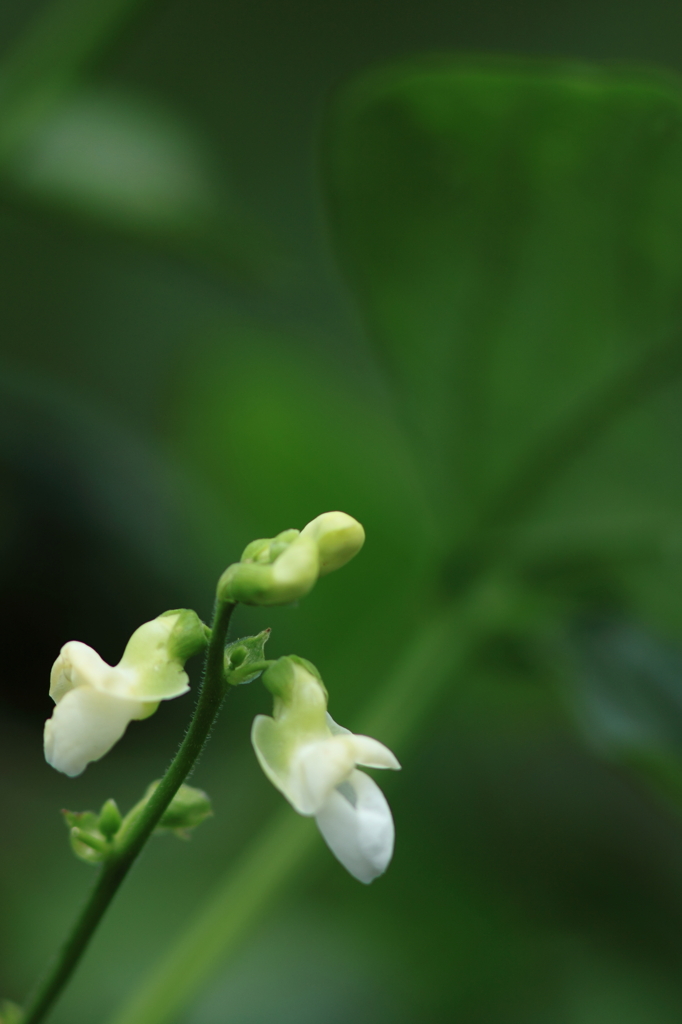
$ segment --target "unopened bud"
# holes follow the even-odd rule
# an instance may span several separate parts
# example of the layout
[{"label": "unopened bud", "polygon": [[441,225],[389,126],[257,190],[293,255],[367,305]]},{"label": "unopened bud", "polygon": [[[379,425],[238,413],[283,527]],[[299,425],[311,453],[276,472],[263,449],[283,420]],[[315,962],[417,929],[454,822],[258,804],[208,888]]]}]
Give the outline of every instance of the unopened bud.
[{"label": "unopened bud", "polygon": [[343,566],[359,552],[365,540],[364,530],[359,522],[343,512],[328,512],[311,521],[301,532],[293,529],[284,531],[271,539],[258,539],[246,546],[240,562],[229,566],[220,579],[218,585],[218,597],[222,601],[268,606],[292,603],[308,593],[319,577]]},{"label": "unopened bud", "polygon": [[300,535],[315,540],[318,548],[319,566],[319,575],[322,576],[341,567],[351,560],[361,549],[365,540],[365,530],[359,522],[345,513],[336,511],[322,514],[307,524]]},{"label": "unopened bud", "polygon": [[265,658],[264,648],[271,632],[270,627],[255,636],[242,638],[227,646],[225,653],[225,675],[227,682],[231,685],[237,685],[249,683],[256,679],[270,664]]},{"label": "unopened bud", "polygon": [[[156,833],[171,832],[181,838],[189,838],[188,831],[195,828],[207,818],[213,815],[210,799],[204,791],[182,784],[162,816],[155,830]],[[146,803],[159,785],[159,781],[155,781],[148,787],[140,807]]]},{"label": "unopened bud", "polygon": [[289,604],[304,596],[311,590],[317,580],[319,566],[316,542],[309,538],[303,538],[296,530],[287,530],[272,539],[252,542],[245,550],[241,561],[230,566],[223,574],[218,584],[218,595],[221,600],[266,606]]},{"label": "unopened bud", "polygon": [[100,812],[98,823],[99,832],[108,839],[112,839],[116,835],[120,828],[122,823],[122,817],[116,803],[113,799],[109,799],[104,804]]},{"label": "unopened bud", "polygon": [[62,813],[66,825],[69,830],[69,839],[73,851],[78,858],[89,864],[98,864],[105,860],[110,850],[109,840],[99,827],[99,816],[92,811],[74,812],[63,809]]}]

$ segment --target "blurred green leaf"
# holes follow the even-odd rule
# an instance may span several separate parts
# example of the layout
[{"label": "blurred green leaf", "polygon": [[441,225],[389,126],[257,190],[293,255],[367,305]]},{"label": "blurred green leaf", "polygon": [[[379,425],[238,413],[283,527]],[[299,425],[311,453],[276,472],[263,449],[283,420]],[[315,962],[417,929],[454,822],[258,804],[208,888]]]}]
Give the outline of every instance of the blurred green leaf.
[{"label": "blurred green leaf", "polygon": [[[412,64],[366,76],[339,96],[327,132],[326,181],[334,233],[347,274],[358,292],[373,335],[395,379],[417,439],[425,473],[450,537],[458,538],[507,493],[509,520],[524,503],[518,480],[529,494],[585,447],[649,387],[659,386],[666,370],[639,364],[678,329],[682,282],[682,94],[675,82],[644,73],[556,63],[453,58],[427,64]],[[675,346],[667,346],[660,357],[675,362]],[[663,440],[658,422],[654,438]]]},{"label": "blurred green leaf", "polygon": [[633,623],[615,619],[591,619],[575,625],[570,634],[572,650],[579,669],[572,689],[573,705],[584,732],[596,748],[605,753],[616,753],[630,749],[659,747],[682,756],[682,653]]},{"label": "blurred green leaf", "polygon": [[218,199],[214,185],[194,139],[173,117],[136,97],[112,92],[83,92],[62,105],[35,130],[10,165],[14,176],[28,189],[93,213],[132,224],[160,228],[192,226],[215,215]]},{"label": "blurred green leaf", "polygon": [[0,1004],[0,1024],[21,1024],[23,1013],[22,1009],[17,1004],[4,1000]]},{"label": "blurred green leaf", "polygon": [[83,221],[200,257],[246,278],[261,278],[273,269],[272,244],[238,212],[235,200],[201,140],[178,118],[161,106],[129,92],[90,89],[81,91],[57,104],[30,130],[4,161],[3,174],[5,194],[23,202],[41,203]]}]

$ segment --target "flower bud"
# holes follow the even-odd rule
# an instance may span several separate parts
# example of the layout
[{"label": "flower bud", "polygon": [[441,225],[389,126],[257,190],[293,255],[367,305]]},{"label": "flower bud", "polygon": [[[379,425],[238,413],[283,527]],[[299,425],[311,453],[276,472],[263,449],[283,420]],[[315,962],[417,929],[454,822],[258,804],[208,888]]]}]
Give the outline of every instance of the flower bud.
[{"label": "flower bud", "polygon": [[319,575],[322,576],[343,566],[359,552],[365,541],[365,530],[359,522],[345,513],[336,511],[322,514],[306,525],[302,531],[300,536],[308,536],[317,542],[319,562]]},{"label": "flower bud", "polygon": [[[194,829],[213,814],[210,798],[202,790],[182,784],[162,816],[154,831],[158,834],[171,832],[180,838],[187,839],[189,830]],[[160,779],[149,785],[142,799],[130,813],[129,818],[136,817],[146,805],[158,786]]]},{"label": "flower bud", "polygon": [[358,553],[365,540],[364,528],[356,520],[341,511],[321,514],[300,532],[294,529],[284,531],[271,539],[258,539],[246,546],[240,562],[227,567],[218,584],[219,600],[266,606],[291,603],[306,595],[312,588],[319,577],[341,567]]},{"label": "flower bud", "polygon": [[108,799],[101,809],[98,821],[98,828],[100,833],[110,840],[116,835],[120,828],[122,823],[122,817],[117,805],[113,799]]},{"label": "flower bud", "polygon": [[271,539],[252,542],[244,551],[241,561],[230,566],[223,574],[218,584],[218,595],[221,600],[266,606],[289,604],[304,596],[311,590],[318,577],[319,563],[316,543],[311,538],[303,538],[298,531],[288,530]]},{"label": "flower bud", "polygon": [[270,636],[271,630],[267,628],[255,636],[244,637],[228,645],[225,651],[225,675],[227,682],[231,685],[238,685],[250,683],[260,676],[270,663],[265,660],[264,647]]},{"label": "flower bud", "polygon": [[78,858],[89,864],[98,864],[106,859],[110,850],[110,843],[108,838],[101,830],[99,826],[99,816],[92,811],[74,812],[63,809],[62,813],[66,825],[69,830],[69,839],[73,851]]}]

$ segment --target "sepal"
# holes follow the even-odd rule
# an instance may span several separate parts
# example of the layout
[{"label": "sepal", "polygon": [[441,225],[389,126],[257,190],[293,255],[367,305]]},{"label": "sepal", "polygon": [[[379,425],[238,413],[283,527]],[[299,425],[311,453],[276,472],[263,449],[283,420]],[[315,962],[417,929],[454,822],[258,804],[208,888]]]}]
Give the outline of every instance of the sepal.
[{"label": "sepal", "polygon": [[65,823],[69,831],[69,838],[71,847],[75,855],[80,859],[89,864],[98,864],[106,860],[111,848],[110,840],[99,828],[99,816],[92,811],[74,812],[67,810],[61,810]]},{"label": "sepal", "polygon": [[191,657],[203,651],[210,640],[211,630],[192,609],[178,609],[164,613],[158,618],[174,617],[175,621],[168,638],[167,645],[168,653],[170,657],[179,661],[183,664]]},{"label": "sepal", "polygon": [[228,645],[225,651],[225,677],[228,684],[233,685],[240,685],[250,683],[260,676],[262,672],[273,663],[265,659],[265,645],[270,637],[271,629],[267,628],[257,635],[242,638]]}]

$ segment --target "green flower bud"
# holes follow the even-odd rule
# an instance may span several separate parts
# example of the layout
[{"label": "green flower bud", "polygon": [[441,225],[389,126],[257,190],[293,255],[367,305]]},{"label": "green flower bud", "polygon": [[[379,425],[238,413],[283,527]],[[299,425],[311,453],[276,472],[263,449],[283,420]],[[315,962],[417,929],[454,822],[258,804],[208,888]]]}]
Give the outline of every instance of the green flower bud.
[{"label": "green flower bud", "polygon": [[0,1003],[0,1024],[20,1024],[24,1018],[24,1013],[21,1007],[14,1003],[3,999]]},{"label": "green flower bud", "polygon": [[225,652],[225,675],[227,682],[231,685],[237,685],[249,683],[256,679],[271,663],[265,660],[264,648],[272,630],[268,628],[255,636],[245,637],[228,645]]},{"label": "green flower bud", "polygon": [[300,536],[312,538],[318,545],[319,575],[322,576],[343,566],[359,552],[365,541],[365,530],[359,522],[345,513],[336,511],[322,514],[306,525]]},{"label": "green flower bud", "polygon": [[109,840],[99,827],[99,816],[92,811],[74,812],[63,810],[62,815],[69,831],[69,837],[72,850],[78,858],[89,864],[98,864],[105,860],[110,850]]},{"label": "green flower bud", "polygon": [[316,542],[309,538],[303,538],[297,530],[288,530],[271,539],[255,541],[247,546],[240,562],[232,565],[224,572],[218,584],[218,595],[221,600],[248,604],[268,606],[292,603],[309,592],[317,581],[319,566]]},{"label": "green flower bud", "polygon": [[113,799],[109,799],[104,804],[100,812],[98,823],[98,828],[100,833],[110,840],[116,835],[120,828],[122,823],[122,817],[116,803]]},{"label": "green flower bud", "polygon": [[[213,815],[210,799],[204,791],[183,784],[179,788],[155,829],[155,833],[171,832],[180,838],[189,839],[189,830],[197,827],[207,818]],[[143,799],[143,804],[147,802],[159,785],[158,780],[150,784]]]},{"label": "green flower bud", "polygon": [[300,532],[294,529],[284,531],[271,539],[258,539],[246,546],[240,562],[229,566],[220,579],[218,585],[219,600],[266,606],[291,603],[304,596],[311,590],[318,578],[344,565],[361,549],[365,538],[364,529],[356,520],[341,511],[321,514]]}]

